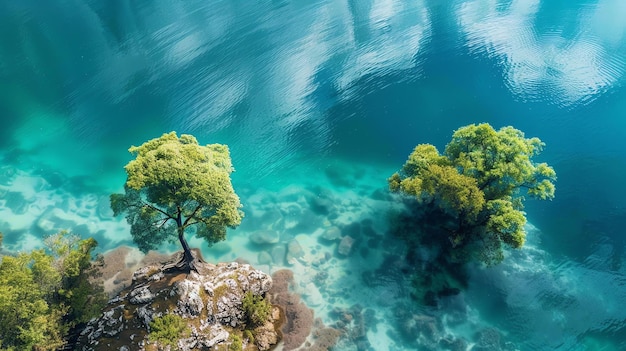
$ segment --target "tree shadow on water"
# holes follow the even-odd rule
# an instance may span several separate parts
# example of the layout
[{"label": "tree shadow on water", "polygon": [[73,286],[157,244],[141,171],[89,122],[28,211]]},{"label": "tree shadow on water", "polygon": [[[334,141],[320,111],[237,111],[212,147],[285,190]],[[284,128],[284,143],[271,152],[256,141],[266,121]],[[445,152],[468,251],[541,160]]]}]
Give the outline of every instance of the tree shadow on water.
[{"label": "tree shadow on water", "polygon": [[455,252],[449,240],[449,233],[446,229],[447,224],[453,222],[454,218],[435,207],[427,205],[411,200],[407,200],[405,210],[390,212],[388,216],[390,222],[389,235],[398,238],[406,244],[403,258],[405,274],[411,281],[412,288],[411,297],[420,304],[428,306],[437,306],[439,298],[457,295],[467,288],[469,276],[466,267],[467,259],[463,253]]}]

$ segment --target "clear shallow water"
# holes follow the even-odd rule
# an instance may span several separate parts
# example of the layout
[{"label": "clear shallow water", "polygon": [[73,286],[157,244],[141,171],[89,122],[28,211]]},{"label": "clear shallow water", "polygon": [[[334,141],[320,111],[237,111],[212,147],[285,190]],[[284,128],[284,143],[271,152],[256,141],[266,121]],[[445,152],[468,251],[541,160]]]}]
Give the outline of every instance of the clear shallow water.
[{"label": "clear shallow water", "polygon": [[[473,272],[469,289],[460,297],[470,313],[454,333],[470,336],[481,326],[495,326],[520,349],[615,350],[626,348],[624,264],[626,205],[624,141],[626,137],[626,23],[626,6],[621,0],[573,1],[413,1],[301,1],[156,3],[121,1],[11,2],[0,4],[0,138],[2,213],[0,224],[8,249],[31,248],[45,231],[66,225],[86,235],[95,235],[105,250],[130,241],[125,223],[108,217],[106,195],[120,190],[125,178],[122,168],[129,158],[127,148],[171,130],[195,134],[202,143],[228,143],[236,170],[232,179],[249,214],[241,228],[230,233],[231,252],[213,255],[216,260],[240,256],[258,264],[259,249],[249,244],[247,234],[270,223],[261,214],[277,207],[285,224],[290,220],[303,223],[280,239],[285,243],[296,236],[313,262],[319,253],[336,249],[305,238],[327,225],[323,215],[302,216],[306,201],[275,195],[290,189],[328,190],[342,206],[341,225],[370,218],[377,232],[386,230],[380,216],[387,205],[372,199],[371,193],[385,187],[385,178],[402,165],[413,146],[424,141],[443,147],[454,129],[469,123],[488,122],[495,126],[512,125],[548,144],[540,159],[554,165],[558,176],[556,199],[549,203],[527,202],[528,219],[538,228],[526,249],[513,254],[503,267]],[[398,290],[380,292],[377,286],[360,287],[364,296],[351,296],[329,282],[316,312],[332,324],[332,306],[366,301],[383,293],[403,302],[401,279],[389,272]],[[338,284],[363,284],[357,272],[374,269],[395,246],[386,242],[387,247],[369,248],[377,260],[359,254],[327,264]],[[377,331],[369,330],[369,342],[381,350],[395,339],[392,306],[372,305],[382,320]],[[427,312],[445,320],[455,308]],[[416,349],[414,342],[393,342],[396,348]],[[288,204],[302,206],[289,218]],[[303,265],[302,270],[314,274],[315,267]]]}]

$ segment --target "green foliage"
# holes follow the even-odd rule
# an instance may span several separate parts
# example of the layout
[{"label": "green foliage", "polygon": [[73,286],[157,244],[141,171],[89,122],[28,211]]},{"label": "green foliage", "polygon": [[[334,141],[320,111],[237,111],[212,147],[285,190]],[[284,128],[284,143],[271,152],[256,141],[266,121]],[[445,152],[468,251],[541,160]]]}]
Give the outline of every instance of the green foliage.
[{"label": "green foliage", "polygon": [[235,334],[231,334],[231,342],[229,346],[229,351],[242,351],[243,347],[243,345],[242,340],[240,336]]},{"label": "green foliage", "polygon": [[[0,264],[0,337],[3,347],[13,347],[19,350],[29,350],[36,347],[46,350],[53,350],[63,345],[62,335],[68,330],[63,326],[61,318],[65,312],[65,306],[53,306],[50,302],[54,287],[60,286],[60,275],[45,268],[51,264],[51,258],[45,255],[44,250],[38,250],[28,254],[24,253],[16,256],[5,256]],[[50,276],[45,275],[52,272]]]},{"label": "green foliage", "polygon": [[255,295],[251,292],[247,291],[244,296],[242,301],[242,305],[247,319],[248,324],[253,327],[263,325],[269,318],[271,314],[272,305],[267,299],[259,295]]},{"label": "green foliage", "polygon": [[150,331],[149,336],[150,340],[155,341],[162,345],[168,345],[174,349],[178,350],[177,345],[179,339],[188,337],[189,333],[189,329],[186,322],[181,316],[173,314],[167,314],[160,317],[154,318],[150,324]]},{"label": "green foliage", "polygon": [[102,286],[96,285],[92,281],[99,273],[97,265],[102,262],[100,256],[94,261],[92,260],[93,252],[97,245],[96,239],[90,238],[82,240],[77,236],[65,231],[46,237],[45,244],[54,259],[53,267],[61,273],[61,285],[56,291],[56,303],[65,305],[68,309],[65,319],[71,327],[88,321],[92,318],[97,316],[106,303],[107,297]]},{"label": "green foliage", "polygon": [[527,189],[528,195],[542,199],[553,199],[555,187],[552,182],[556,179],[556,172],[545,163],[536,164],[532,162],[532,158],[540,153],[545,145],[541,140],[535,137],[527,139],[522,132],[510,126],[504,127],[496,131],[487,123],[477,125],[470,125],[459,129],[453,134],[452,141],[446,146],[445,155],[460,173],[477,179],[478,186],[484,193],[487,201],[511,196],[516,191],[522,188]]},{"label": "green foliage", "polygon": [[526,219],[522,209],[523,195],[545,200],[554,198],[556,174],[553,168],[544,163],[534,163],[531,159],[542,151],[544,144],[537,138],[525,138],[522,132],[509,126],[496,131],[487,123],[466,126],[456,130],[441,156],[433,145],[421,144],[416,147],[400,171],[389,178],[390,191],[411,195],[429,211],[424,217],[432,217],[434,212],[443,213],[446,220],[439,223],[446,235],[440,242],[450,243],[442,249],[454,260],[476,259],[489,265],[498,264],[503,258],[502,245],[520,249],[525,241],[524,226]]},{"label": "green foliage", "polygon": [[92,239],[82,240],[66,232],[62,232],[46,239],[47,248],[12,256],[4,256],[0,265],[0,343],[4,349],[29,350],[33,348],[40,350],[54,350],[62,346],[65,342],[64,338],[70,328],[89,319],[98,313],[106,300],[102,289],[90,283],[89,276],[92,269],[91,254],[97,243]]},{"label": "green foliage", "polygon": [[174,131],[146,142],[140,146],[130,148],[129,152],[135,156],[125,167],[128,176],[125,185],[125,194],[111,194],[111,207],[115,216],[125,213],[127,221],[131,226],[131,234],[140,249],[145,252],[156,248],[166,240],[175,241],[177,236],[186,251],[183,233],[188,227],[194,226],[196,236],[205,239],[210,245],[225,239],[227,226],[233,228],[239,225],[243,215],[240,202],[231,184],[230,174],[233,170],[228,148],[224,145],[216,144],[201,146],[193,136],[183,134],[179,139]]}]

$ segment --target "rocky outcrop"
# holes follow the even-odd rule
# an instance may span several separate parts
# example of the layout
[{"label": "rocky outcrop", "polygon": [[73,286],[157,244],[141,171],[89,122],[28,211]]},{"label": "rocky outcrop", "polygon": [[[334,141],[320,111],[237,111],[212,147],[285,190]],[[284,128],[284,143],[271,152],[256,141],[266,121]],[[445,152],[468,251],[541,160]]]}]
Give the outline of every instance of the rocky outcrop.
[{"label": "rocky outcrop", "polygon": [[75,350],[153,350],[168,349],[170,346],[160,345],[150,335],[150,327],[153,320],[168,314],[178,315],[186,322],[186,331],[177,342],[178,350],[205,350],[241,342],[245,350],[268,350],[280,340],[280,321],[284,319],[278,307],[273,306],[269,319],[264,325],[250,325],[242,301],[247,293],[263,297],[272,288],[272,278],[266,274],[253,268],[249,265],[235,262],[215,264],[199,262],[196,270],[189,273],[164,273],[162,265],[152,265],[141,268],[134,273],[131,286],[111,300],[100,317],[89,322],[86,328],[82,331]]}]

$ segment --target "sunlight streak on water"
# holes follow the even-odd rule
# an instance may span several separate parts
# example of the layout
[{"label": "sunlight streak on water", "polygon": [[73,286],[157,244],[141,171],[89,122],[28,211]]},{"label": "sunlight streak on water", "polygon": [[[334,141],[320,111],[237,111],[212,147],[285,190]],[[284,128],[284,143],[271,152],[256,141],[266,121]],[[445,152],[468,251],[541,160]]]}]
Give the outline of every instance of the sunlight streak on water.
[{"label": "sunlight streak on water", "polygon": [[[237,14],[238,8],[221,3],[214,7],[196,8],[192,15],[181,15],[180,20],[172,22],[161,20],[165,13],[186,13],[180,8],[167,9],[168,5],[156,5],[144,22],[152,24],[151,36],[137,36],[132,40],[141,42],[151,55],[164,57],[157,67],[145,67],[156,84],[169,77],[176,77],[174,85],[161,87],[168,103],[168,123],[173,126],[184,125],[187,132],[192,132],[200,137],[212,135],[226,135],[248,140],[238,144],[239,163],[255,170],[256,174],[271,174],[272,170],[290,166],[300,158],[299,154],[324,153],[332,146],[333,142],[326,109],[338,101],[351,98],[350,88],[364,77],[383,76],[419,65],[418,59],[429,38],[429,14],[423,2],[409,5],[399,1],[375,1],[367,6],[363,3],[350,5],[328,2],[304,9],[294,5],[275,7],[260,5],[255,8],[254,16]],[[206,29],[193,17],[202,18],[212,24]],[[275,33],[282,38],[278,41],[264,33]]]}]

